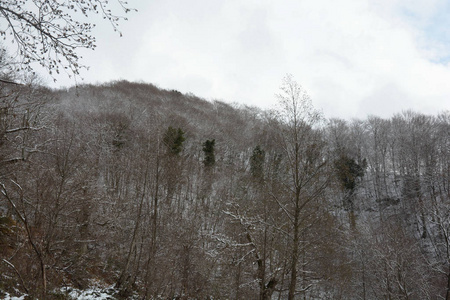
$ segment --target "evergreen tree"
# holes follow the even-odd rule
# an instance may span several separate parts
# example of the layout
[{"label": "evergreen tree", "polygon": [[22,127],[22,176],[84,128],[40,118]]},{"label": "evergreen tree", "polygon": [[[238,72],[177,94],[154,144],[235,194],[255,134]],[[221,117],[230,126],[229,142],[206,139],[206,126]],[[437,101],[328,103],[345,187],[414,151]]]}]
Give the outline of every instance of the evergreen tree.
[{"label": "evergreen tree", "polygon": [[366,166],[366,161],[365,159],[359,164],[352,158],[343,153],[334,163],[334,167],[336,175],[341,186],[341,188],[344,193],[343,204],[345,209],[349,211],[349,219],[351,227],[355,229],[356,221],[354,211],[354,194],[358,181],[358,179],[363,177]]},{"label": "evergreen tree", "polygon": [[251,175],[256,179],[260,181],[264,181],[264,171],[263,173],[264,167],[265,155],[265,151],[261,149],[259,145],[254,148],[252,155],[250,159],[250,167]]},{"label": "evergreen tree", "polygon": [[340,183],[343,190],[352,194],[355,190],[358,178],[363,177],[364,175],[365,163],[365,159],[360,165],[353,159],[344,154],[342,154],[334,163],[335,170]]},{"label": "evergreen tree", "polygon": [[204,153],[204,165],[207,167],[212,167],[215,163],[215,148],[214,150],[215,144],[215,139],[211,139],[213,140],[207,140],[203,143],[203,147],[202,149]]},{"label": "evergreen tree", "polygon": [[183,143],[185,140],[184,133],[181,128],[176,129],[170,126],[169,126],[164,136],[164,144],[165,144],[167,148],[169,153],[176,155],[179,155],[183,149]]}]

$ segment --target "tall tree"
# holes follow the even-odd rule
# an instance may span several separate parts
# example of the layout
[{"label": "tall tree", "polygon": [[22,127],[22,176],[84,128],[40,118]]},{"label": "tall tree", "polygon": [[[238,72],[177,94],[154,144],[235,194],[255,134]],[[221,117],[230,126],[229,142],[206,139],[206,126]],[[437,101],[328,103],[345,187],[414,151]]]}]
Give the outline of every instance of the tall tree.
[{"label": "tall tree", "polygon": [[264,167],[265,155],[265,151],[261,149],[259,145],[254,148],[251,158],[250,156],[250,170],[253,177],[254,178],[258,181],[263,181],[264,179]]},{"label": "tall tree", "polygon": [[358,181],[364,176],[365,164],[365,159],[361,164],[357,163],[355,159],[351,158],[345,153],[341,153],[341,155],[334,162],[334,169],[342,191],[344,195],[344,208],[349,211],[350,217],[350,224],[353,229],[355,225],[354,204],[354,195]]},{"label": "tall tree", "polygon": [[206,167],[210,167],[214,166],[215,162],[215,139],[211,139],[213,140],[207,140],[203,143],[203,147],[202,150],[204,153],[204,164]]},{"label": "tall tree", "polygon": [[313,108],[311,99],[303,88],[295,81],[291,75],[287,75],[283,80],[278,97],[280,108],[278,112],[278,118],[280,125],[281,141],[286,158],[289,177],[287,179],[287,200],[283,203],[279,201],[281,207],[285,212],[291,225],[291,244],[290,275],[288,299],[293,300],[297,292],[298,270],[302,237],[302,226],[309,227],[302,222],[302,214],[309,204],[321,198],[327,183],[326,169],[327,161],[324,156],[324,143],[320,129],[323,119],[321,113]]}]

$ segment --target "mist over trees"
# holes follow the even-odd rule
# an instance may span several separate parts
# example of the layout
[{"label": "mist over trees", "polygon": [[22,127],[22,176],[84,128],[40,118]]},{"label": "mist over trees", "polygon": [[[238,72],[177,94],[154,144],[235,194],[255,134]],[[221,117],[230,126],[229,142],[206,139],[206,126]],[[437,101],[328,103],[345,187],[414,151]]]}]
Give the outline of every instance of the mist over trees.
[{"label": "mist over trees", "polygon": [[68,288],[86,289],[94,285],[111,288],[117,298],[276,299],[450,299],[450,116],[448,111],[434,117],[407,110],[388,119],[372,116],[364,120],[327,120],[313,107],[307,93],[288,75],[280,88],[278,111],[264,111],[254,107],[234,106],[218,101],[206,101],[193,95],[160,89],[150,84],[120,81],[99,85],[86,85],[65,90],[52,90],[36,85],[1,83],[0,142],[0,293],[21,293],[44,299],[67,297]]}]

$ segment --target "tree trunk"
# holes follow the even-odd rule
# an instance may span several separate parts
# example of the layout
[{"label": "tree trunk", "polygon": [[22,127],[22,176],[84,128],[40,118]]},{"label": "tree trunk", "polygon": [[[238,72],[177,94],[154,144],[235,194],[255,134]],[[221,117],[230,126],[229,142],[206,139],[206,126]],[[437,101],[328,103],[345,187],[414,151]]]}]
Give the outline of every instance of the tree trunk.
[{"label": "tree trunk", "polygon": [[299,216],[300,212],[299,203],[299,195],[297,195],[296,204],[295,214],[294,219],[294,228],[293,247],[292,251],[291,272],[291,277],[289,285],[289,289],[288,300],[293,300],[295,296],[296,287],[297,279],[297,269],[299,254]]},{"label": "tree trunk", "polygon": [[444,299],[449,300],[450,300],[450,267],[449,265],[449,270],[447,276],[447,285],[446,298]]}]

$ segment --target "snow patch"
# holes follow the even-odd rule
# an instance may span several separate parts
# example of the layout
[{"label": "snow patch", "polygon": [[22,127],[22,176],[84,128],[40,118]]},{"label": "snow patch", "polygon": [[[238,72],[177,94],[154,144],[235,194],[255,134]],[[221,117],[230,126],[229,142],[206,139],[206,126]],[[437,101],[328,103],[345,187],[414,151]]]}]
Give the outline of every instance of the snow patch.
[{"label": "snow patch", "polygon": [[83,300],[115,300],[116,298],[112,295],[116,293],[116,290],[111,287],[107,288],[94,287],[87,290],[80,290],[73,288],[64,288],[59,291],[67,295],[72,299]]},{"label": "snow patch", "polygon": [[3,295],[6,297],[2,299],[7,300],[24,300],[27,295],[23,295],[19,297],[12,296],[8,293],[6,292],[2,292],[6,295]]}]

